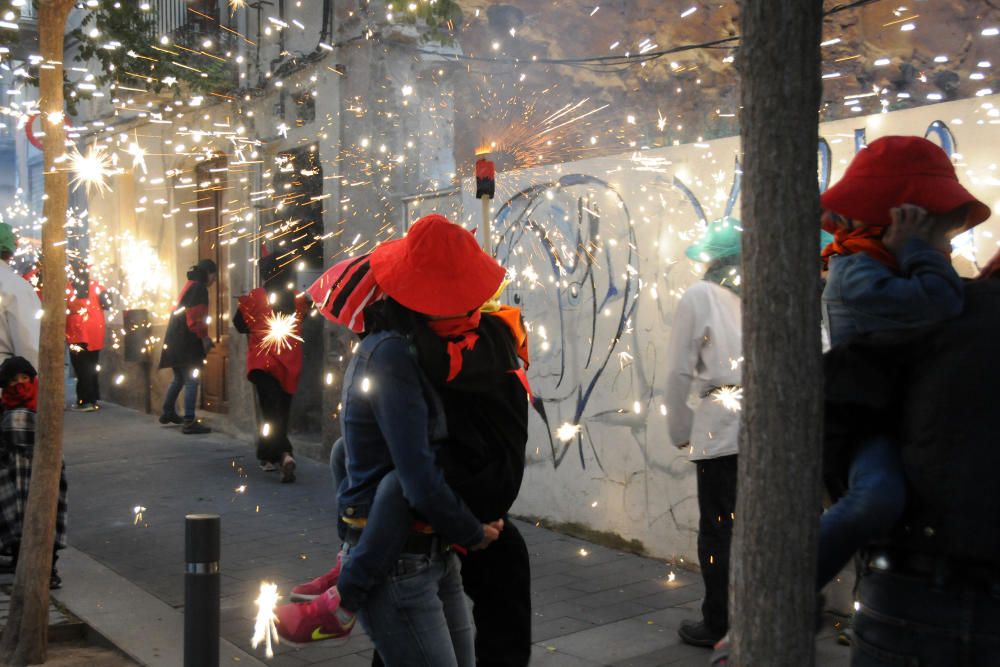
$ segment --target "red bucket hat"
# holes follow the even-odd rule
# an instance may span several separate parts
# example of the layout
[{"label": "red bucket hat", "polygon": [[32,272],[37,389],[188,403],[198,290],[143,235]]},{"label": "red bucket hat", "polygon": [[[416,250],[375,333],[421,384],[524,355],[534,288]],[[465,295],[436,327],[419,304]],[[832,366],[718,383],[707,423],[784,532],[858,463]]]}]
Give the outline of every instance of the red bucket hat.
[{"label": "red bucket hat", "polygon": [[[855,155],[840,181],[821,194],[822,207],[839,215],[877,226],[888,226],[891,222],[890,210],[906,203],[915,204],[934,214],[948,213],[966,204],[970,205],[966,224],[962,232],[984,222],[991,214],[989,207],[977,199],[960,184],[954,167],[945,151],[929,140],[915,136],[887,136],[874,141]],[[836,224],[824,217],[823,228],[832,233],[836,231]]]},{"label": "red bucket hat", "polygon": [[370,264],[375,280],[385,293],[405,307],[422,314],[434,316],[456,315],[477,309],[499,291],[506,272],[494,259],[483,251],[471,233],[440,215],[432,214],[416,221],[404,238],[383,243],[371,253]]}]

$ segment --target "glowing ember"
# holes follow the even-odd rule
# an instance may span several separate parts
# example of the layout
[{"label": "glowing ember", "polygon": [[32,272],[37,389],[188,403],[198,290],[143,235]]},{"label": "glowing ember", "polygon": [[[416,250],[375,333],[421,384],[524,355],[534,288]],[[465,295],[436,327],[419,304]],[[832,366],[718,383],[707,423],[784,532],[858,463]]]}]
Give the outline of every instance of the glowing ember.
[{"label": "glowing ember", "polygon": [[722,387],[713,392],[714,400],[730,411],[737,412],[741,410],[741,403],[743,395],[743,389],[735,387]]},{"label": "glowing ember", "polygon": [[148,508],[138,505],[133,508],[134,518],[134,525],[138,525],[139,523],[143,521],[143,514]]},{"label": "glowing ember", "polygon": [[103,146],[93,145],[87,149],[86,154],[82,154],[75,148],[68,158],[74,175],[71,181],[77,189],[81,184],[85,186],[89,194],[91,188],[96,188],[100,194],[110,190],[107,180],[114,172],[112,159]]},{"label": "glowing ember", "polygon": [[567,442],[575,438],[582,428],[578,425],[568,423],[564,423],[557,429],[557,436],[562,442]]},{"label": "glowing ember", "polygon": [[265,582],[261,582],[259,596],[255,602],[258,609],[255,622],[254,633],[251,639],[251,645],[255,650],[261,642],[265,643],[265,656],[271,659],[274,655],[272,643],[280,643],[280,638],[276,631],[274,610],[279,598],[276,584]]},{"label": "glowing ember", "polygon": [[268,317],[266,322],[267,332],[260,344],[263,350],[277,354],[292,347],[291,340],[303,341],[301,337],[297,335],[297,321],[294,315],[289,315],[281,313],[275,313]]}]

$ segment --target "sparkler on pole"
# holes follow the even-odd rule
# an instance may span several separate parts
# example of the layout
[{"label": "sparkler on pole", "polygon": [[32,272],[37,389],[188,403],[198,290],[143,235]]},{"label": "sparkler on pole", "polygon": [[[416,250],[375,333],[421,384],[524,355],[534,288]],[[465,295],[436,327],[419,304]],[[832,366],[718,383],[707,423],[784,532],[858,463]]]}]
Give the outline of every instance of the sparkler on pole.
[{"label": "sparkler on pole", "polygon": [[495,194],[495,164],[481,155],[477,160],[475,165],[476,185],[476,197],[482,201],[482,226],[483,250],[488,254],[492,254],[492,232],[490,210],[490,203]]}]

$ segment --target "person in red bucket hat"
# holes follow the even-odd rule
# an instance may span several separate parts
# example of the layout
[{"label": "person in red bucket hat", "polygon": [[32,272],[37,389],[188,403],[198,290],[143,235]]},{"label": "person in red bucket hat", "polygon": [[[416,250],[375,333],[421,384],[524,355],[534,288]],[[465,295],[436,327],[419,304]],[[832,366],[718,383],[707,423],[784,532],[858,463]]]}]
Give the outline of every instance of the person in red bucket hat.
[{"label": "person in red bucket hat", "polygon": [[[834,241],[822,251],[830,269],[822,299],[824,317],[834,349],[863,337],[890,336],[944,322],[963,312],[964,284],[950,263],[951,238],[987,220],[991,210],[961,186],[949,157],[941,148],[921,137],[890,136],[878,139],[857,154],[840,181],[821,195],[824,229],[834,234]],[[860,547],[889,533],[902,515],[906,494],[898,442],[886,430],[847,444],[837,456],[849,481],[847,491],[821,517],[817,579],[820,588],[833,579]]]},{"label": "person in red bucket hat", "polygon": [[[437,215],[418,220],[405,238],[383,244],[369,255],[345,260],[326,272],[309,290],[323,316],[364,336],[345,378],[343,421],[345,437],[332,456],[344,545],[335,567],[327,574],[293,589],[293,599],[310,600],[277,608],[278,631],[285,640],[300,643],[347,635],[359,617],[387,664],[471,665],[481,652],[480,664],[527,664],[530,654],[530,594],[527,550],[516,529],[501,522],[520,487],[527,433],[527,386],[517,358],[527,363],[526,339],[518,310],[492,303],[503,284],[505,271],[480,249],[471,233]],[[475,600],[477,625],[485,608],[495,609],[489,624],[494,632],[477,631],[473,651],[471,625],[460,627],[467,612],[452,572],[435,570],[420,572],[420,592],[445,603],[447,621],[417,605],[401,603],[392,574],[416,554],[443,565],[452,558],[449,542],[473,551],[464,556],[462,578],[466,592]],[[413,489],[428,486],[428,477],[445,484],[428,497]],[[422,636],[414,637],[403,617],[418,617]],[[433,469],[428,470],[424,452],[434,440]],[[517,661],[500,661],[503,651],[524,653]],[[448,433],[440,432],[438,415],[444,415]],[[498,572],[497,559],[516,564]],[[497,646],[483,644],[488,636],[501,640]],[[476,451],[476,466],[462,458]],[[412,510],[427,522],[413,524]]]}]

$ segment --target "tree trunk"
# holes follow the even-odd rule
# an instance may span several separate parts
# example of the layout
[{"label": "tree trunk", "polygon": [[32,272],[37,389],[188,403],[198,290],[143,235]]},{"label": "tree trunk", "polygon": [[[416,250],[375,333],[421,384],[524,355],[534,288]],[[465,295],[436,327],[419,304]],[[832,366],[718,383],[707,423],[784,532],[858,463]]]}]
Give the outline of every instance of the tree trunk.
[{"label": "tree trunk", "polygon": [[67,172],[56,168],[55,159],[65,153],[63,74],[63,43],[66,20],[74,0],[39,0],[39,26],[40,48],[44,61],[40,71],[40,110],[45,129],[44,145],[44,182],[46,195],[42,236],[43,313],[39,357],[39,397],[31,483],[23,525],[22,539],[7,623],[0,641],[0,660],[14,666],[44,663],[46,658],[50,575],[51,571],[62,456],[64,396],[63,362],[64,358],[66,269],[65,230],[68,190]]},{"label": "tree trunk", "polygon": [[822,0],[741,0],[741,134],[743,158],[742,218],[743,226],[743,323],[745,400],[742,411],[738,499],[730,578],[732,664],[744,667],[808,667],[814,664],[816,542],[820,501],[822,382],[820,330],[819,211],[817,176],[818,115],[821,93],[820,55]]}]

